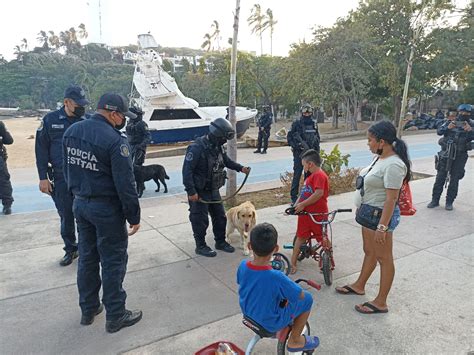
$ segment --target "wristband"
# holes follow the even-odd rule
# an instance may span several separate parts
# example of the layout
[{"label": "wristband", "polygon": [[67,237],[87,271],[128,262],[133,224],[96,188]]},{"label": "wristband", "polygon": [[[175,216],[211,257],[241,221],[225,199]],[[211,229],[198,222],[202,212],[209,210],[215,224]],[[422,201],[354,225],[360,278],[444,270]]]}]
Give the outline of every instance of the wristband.
[{"label": "wristband", "polygon": [[389,227],[382,224],[378,224],[377,229],[379,231],[383,232],[387,232],[388,228]]}]

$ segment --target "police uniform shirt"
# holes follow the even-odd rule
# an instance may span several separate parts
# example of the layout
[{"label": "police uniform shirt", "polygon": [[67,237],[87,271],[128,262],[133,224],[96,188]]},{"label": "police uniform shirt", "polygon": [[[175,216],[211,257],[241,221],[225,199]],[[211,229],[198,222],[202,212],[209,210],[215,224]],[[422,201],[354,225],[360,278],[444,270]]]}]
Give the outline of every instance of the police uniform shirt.
[{"label": "police uniform shirt", "polygon": [[206,152],[210,150],[215,150],[212,152],[217,154],[220,149],[225,167],[239,172],[242,170],[243,166],[235,162],[228,157],[223,147],[222,146],[218,147],[212,146],[207,136],[197,138],[195,142],[190,145],[187,149],[183,166],[183,182],[186,191],[189,196],[193,195],[204,189],[207,182],[210,177],[209,174],[208,158]]},{"label": "police uniform shirt", "polygon": [[84,198],[112,198],[117,197],[120,201],[125,217],[132,226],[140,223],[140,209],[130,157],[130,150],[126,135],[117,130],[101,114],[97,113],[88,119],[73,125],[65,132],[63,144],[64,156],[64,173],[68,187],[74,195]]},{"label": "police uniform shirt", "polygon": [[47,175],[48,163],[51,163],[53,168],[57,172],[61,172],[63,168],[62,151],[62,141],[64,133],[72,124],[82,121],[84,118],[68,117],[63,106],[62,108],[56,111],[48,113],[42,120],[41,124],[37,131],[35,143],[36,163],[40,181],[47,179]]},{"label": "police uniform shirt", "polygon": [[288,132],[287,139],[288,143],[292,148],[296,150],[301,149],[304,142],[309,146],[308,148],[317,150],[319,151],[320,140],[320,136],[315,122],[311,117],[310,119],[304,117],[297,120],[293,121],[290,131]]},{"label": "police uniform shirt", "polygon": [[258,126],[262,128],[266,128],[270,127],[273,122],[273,116],[271,113],[267,112],[260,116],[260,117],[258,121]]}]

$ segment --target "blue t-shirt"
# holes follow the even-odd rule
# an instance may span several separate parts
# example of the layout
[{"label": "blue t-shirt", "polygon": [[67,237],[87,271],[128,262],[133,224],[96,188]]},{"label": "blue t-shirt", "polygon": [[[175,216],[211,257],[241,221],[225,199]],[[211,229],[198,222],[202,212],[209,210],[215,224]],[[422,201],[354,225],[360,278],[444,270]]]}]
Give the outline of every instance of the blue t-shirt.
[{"label": "blue t-shirt", "polygon": [[248,260],[243,260],[240,264],[237,273],[237,282],[239,285],[239,301],[242,313],[255,321],[269,331],[275,332],[287,326],[296,315],[292,314],[294,307],[280,307],[280,301],[287,299],[289,304],[294,304],[298,303],[302,290],[302,288],[280,271],[273,270],[270,266],[258,266],[254,265]]}]

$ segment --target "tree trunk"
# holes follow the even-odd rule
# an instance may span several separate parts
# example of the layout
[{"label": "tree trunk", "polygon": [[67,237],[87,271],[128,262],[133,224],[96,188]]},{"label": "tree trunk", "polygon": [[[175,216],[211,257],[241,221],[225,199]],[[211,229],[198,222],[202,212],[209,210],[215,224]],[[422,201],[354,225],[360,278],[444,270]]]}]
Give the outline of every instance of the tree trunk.
[{"label": "tree trunk", "polygon": [[332,107],[332,113],[333,117],[332,124],[332,128],[337,129],[338,127],[338,104],[334,104]]},{"label": "tree trunk", "polygon": [[396,127],[398,127],[399,117],[400,117],[401,105],[401,97],[399,94],[397,95],[392,96],[392,102],[394,110],[394,122]]},{"label": "tree trunk", "polygon": [[375,106],[375,111],[374,122],[377,121],[378,107],[378,102]]},{"label": "tree trunk", "polygon": [[[236,106],[236,83],[237,51],[239,19],[240,5],[240,0],[236,0],[236,6],[234,18],[234,27],[231,58],[230,88],[229,93],[229,120],[235,131],[236,129],[236,118],[235,114]],[[234,170],[228,170],[228,179],[226,191],[226,196],[231,196],[237,191],[236,173]],[[228,141],[228,157],[234,161],[237,161],[237,142],[235,136],[233,140]],[[236,203],[235,197],[229,200],[229,204],[233,207]]]}]

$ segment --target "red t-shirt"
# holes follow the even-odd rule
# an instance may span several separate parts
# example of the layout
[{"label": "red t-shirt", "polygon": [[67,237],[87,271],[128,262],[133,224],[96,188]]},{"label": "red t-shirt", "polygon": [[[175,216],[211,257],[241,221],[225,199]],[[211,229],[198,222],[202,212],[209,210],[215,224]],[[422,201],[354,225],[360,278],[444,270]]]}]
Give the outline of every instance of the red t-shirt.
[{"label": "red t-shirt", "polygon": [[314,172],[309,176],[306,179],[300,193],[300,201],[303,201],[307,199],[317,190],[322,189],[323,191],[323,196],[317,201],[313,204],[305,207],[305,211],[314,213],[317,212],[321,213],[328,212],[328,205],[327,200],[329,193],[329,182],[328,177],[325,172],[321,168],[316,172]]}]

